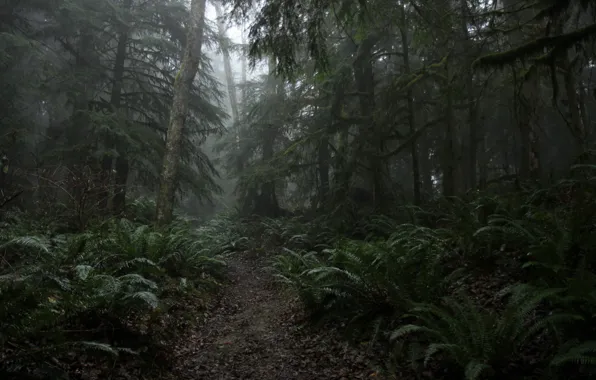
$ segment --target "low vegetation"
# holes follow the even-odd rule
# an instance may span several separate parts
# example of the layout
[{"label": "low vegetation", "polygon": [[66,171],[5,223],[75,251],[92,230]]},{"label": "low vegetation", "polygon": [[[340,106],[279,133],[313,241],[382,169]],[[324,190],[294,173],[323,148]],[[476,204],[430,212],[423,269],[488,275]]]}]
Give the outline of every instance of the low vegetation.
[{"label": "low vegetation", "polygon": [[[198,228],[191,221],[179,219],[162,230],[134,220],[143,218],[143,202],[133,203],[130,219],[110,219],[95,223],[83,232],[57,232],[58,226],[47,220],[39,221],[20,212],[5,216],[0,233],[0,369],[2,378],[62,378],[76,373],[101,379],[123,363],[139,367],[167,367],[167,344],[185,325],[185,320],[194,323],[192,316],[202,309],[210,294],[223,282],[224,256],[231,248],[233,230],[228,220],[222,217]],[[221,224],[229,223],[223,230]]]},{"label": "low vegetation", "polygon": [[280,247],[271,266],[280,281],[294,289],[314,319],[330,321],[344,329],[354,340],[382,347],[387,356],[388,372],[399,378],[404,371],[424,377],[452,379],[557,378],[573,374],[573,378],[592,378],[596,373],[596,310],[594,238],[596,180],[589,173],[566,181],[549,188],[489,197],[476,195],[467,200],[445,198],[424,210],[416,210],[412,223],[396,223],[387,218],[369,218],[360,229],[372,232],[363,240],[330,235],[325,232],[325,220],[312,220],[309,225],[295,219],[285,222],[264,220],[261,233]]}]

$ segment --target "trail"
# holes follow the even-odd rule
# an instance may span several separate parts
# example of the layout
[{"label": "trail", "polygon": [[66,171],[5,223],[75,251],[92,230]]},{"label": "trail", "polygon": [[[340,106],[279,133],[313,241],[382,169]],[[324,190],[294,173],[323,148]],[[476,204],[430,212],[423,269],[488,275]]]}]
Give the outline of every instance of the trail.
[{"label": "trail", "polygon": [[225,380],[240,379],[277,380],[290,379],[294,380],[329,379],[346,380],[372,378],[378,378],[371,368],[369,358],[362,352],[351,348],[340,340],[336,334],[330,331],[316,331],[307,327],[301,328],[303,317],[297,302],[274,286],[272,277],[264,268],[266,261],[252,254],[241,254],[229,260],[231,283],[223,291],[218,305],[211,311],[204,324],[182,339],[177,353],[179,377],[185,379],[202,379]]}]

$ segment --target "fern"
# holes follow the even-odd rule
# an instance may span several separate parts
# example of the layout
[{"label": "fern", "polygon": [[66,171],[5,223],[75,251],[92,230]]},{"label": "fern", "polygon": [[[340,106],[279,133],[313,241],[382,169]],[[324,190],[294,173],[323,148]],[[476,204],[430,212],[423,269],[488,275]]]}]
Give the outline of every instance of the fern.
[{"label": "fern", "polygon": [[548,331],[551,325],[580,319],[578,315],[554,313],[548,316],[538,317],[533,314],[541,303],[560,290],[531,291],[527,288],[512,288],[503,293],[513,293],[505,310],[498,315],[478,307],[467,297],[457,300],[453,298],[446,298],[444,307],[427,304],[414,307],[411,311],[412,316],[419,320],[419,324],[405,325],[392,332],[391,339],[396,340],[412,334],[419,334],[429,343],[426,349],[425,364],[438,353],[442,353],[459,365],[468,380],[477,379],[482,375],[491,373],[497,376],[511,359],[533,338],[542,333]]},{"label": "fern", "polygon": [[[9,366],[15,370],[37,365],[27,360],[30,345],[21,342],[32,342],[36,347],[35,361],[48,355],[56,355],[55,350],[63,350],[66,345],[71,346],[73,351],[90,349],[111,355],[132,351],[101,341],[91,341],[82,333],[77,341],[77,334],[63,332],[65,327],[77,320],[103,325],[95,319],[105,320],[125,326],[121,330],[136,329],[139,319],[147,318],[160,309],[165,297],[173,297],[198,287],[204,290],[210,290],[219,283],[213,279],[222,276],[225,263],[221,257],[225,237],[229,241],[240,239],[236,233],[231,234],[225,223],[209,225],[199,233],[188,221],[178,221],[164,230],[122,219],[114,219],[95,225],[83,233],[50,236],[28,234],[25,227],[13,226],[0,232],[0,248],[10,265],[2,266],[0,274],[0,337],[2,345],[9,342],[23,353],[21,368],[13,361]],[[177,301],[168,299],[168,305]]]}]

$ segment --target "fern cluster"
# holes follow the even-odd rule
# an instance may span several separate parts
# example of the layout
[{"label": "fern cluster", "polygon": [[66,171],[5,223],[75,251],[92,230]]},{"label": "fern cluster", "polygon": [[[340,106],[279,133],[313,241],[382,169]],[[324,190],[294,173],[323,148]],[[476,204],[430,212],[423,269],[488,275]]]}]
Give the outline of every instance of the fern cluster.
[{"label": "fern cluster", "polygon": [[445,294],[447,273],[436,259],[435,251],[440,250],[441,241],[434,241],[427,245],[406,244],[407,237],[417,233],[408,226],[404,226],[388,239],[379,241],[360,241],[348,239],[338,239],[332,247],[316,251],[298,251],[287,249],[274,259],[273,266],[277,277],[297,290],[301,298],[314,315],[324,319],[337,318],[345,322],[348,326],[355,327],[354,332],[371,331],[378,333],[382,327],[387,328],[394,325],[407,310],[416,302],[433,302]]},{"label": "fern cluster", "polygon": [[[315,319],[339,321],[362,340],[386,342],[391,364],[402,366],[409,361],[413,370],[431,370],[436,378],[442,377],[436,366],[453,369],[449,373],[470,380],[533,376],[539,374],[555,378],[570,371],[580,378],[593,376],[596,372],[596,329],[596,265],[594,253],[594,232],[596,209],[592,201],[596,182],[592,179],[562,181],[551,188],[500,196],[476,195],[466,200],[453,198],[437,200],[425,208],[409,208],[407,212],[411,221],[405,224],[386,217],[369,217],[356,234],[365,240],[346,237],[323,239],[324,244],[317,246],[308,224],[299,225],[279,220],[265,222],[265,234],[285,248],[273,259],[273,268],[278,279],[296,291]],[[488,278],[507,272],[507,285],[500,293],[490,295],[490,300],[474,291],[486,285],[474,278]],[[537,351],[531,363],[519,361],[527,351]],[[300,235],[300,243],[310,236],[311,244],[294,244]]]},{"label": "fern cluster", "polygon": [[19,225],[16,217],[4,225],[0,238],[0,249],[3,258],[0,269],[0,367],[10,376],[27,373],[40,377],[53,376],[64,369],[53,365],[45,366],[52,357],[94,349],[114,355],[123,352],[133,354],[144,339],[126,339],[125,336],[145,336],[159,325],[158,320],[171,307],[184,302],[183,297],[212,290],[221,284],[224,265],[223,257],[233,236],[216,223],[197,229],[189,222],[179,221],[164,229],[159,229],[125,219],[109,220],[97,225],[83,233],[73,234],[52,234],[41,228],[33,229],[31,224]]}]

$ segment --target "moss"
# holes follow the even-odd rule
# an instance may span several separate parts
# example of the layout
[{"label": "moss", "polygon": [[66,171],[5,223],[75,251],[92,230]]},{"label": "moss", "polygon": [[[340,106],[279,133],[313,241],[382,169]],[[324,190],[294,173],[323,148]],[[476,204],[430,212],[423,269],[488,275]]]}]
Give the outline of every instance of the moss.
[{"label": "moss", "polygon": [[175,78],[175,84],[178,83],[181,76],[182,72],[184,69],[184,63],[182,63],[180,68]]},{"label": "moss", "polygon": [[485,55],[477,59],[473,63],[473,67],[485,66],[503,66],[514,63],[515,61],[526,59],[533,55],[543,54],[546,47],[552,49],[548,55],[556,55],[567,50],[571,46],[579,42],[596,35],[596,23],[569,33],[556,36],[551,36],[539,38],[518,47],[502,52]]}]

